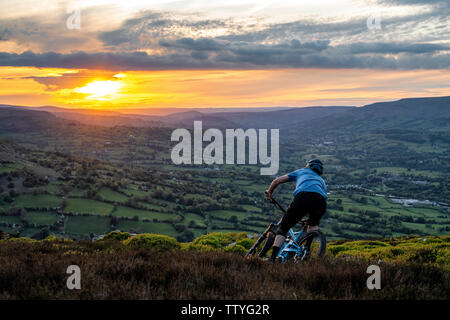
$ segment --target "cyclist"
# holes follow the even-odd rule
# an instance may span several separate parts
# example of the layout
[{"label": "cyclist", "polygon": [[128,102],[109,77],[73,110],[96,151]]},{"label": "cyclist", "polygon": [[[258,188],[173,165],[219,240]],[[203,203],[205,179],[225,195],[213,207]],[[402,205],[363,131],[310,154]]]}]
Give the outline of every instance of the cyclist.
[{"label": "cyclist", "polygon": [[309,215],[309,223],[307,233],[318,229],[319,222],[326,210],[327,189],[324,180],[320,177],[323,173],[323,163],[318,159],[308,160],[305,167],[274,179],[265,193],[267,199],[272,201],[272,194],[276,187],[280,184],[292,181],[296,181],[296,187],[293,193],[294,198],[283,217],[278,227],[272,249],[271,261],[275,261],[278,253],[286,238],[287,232],[308,213]]}]

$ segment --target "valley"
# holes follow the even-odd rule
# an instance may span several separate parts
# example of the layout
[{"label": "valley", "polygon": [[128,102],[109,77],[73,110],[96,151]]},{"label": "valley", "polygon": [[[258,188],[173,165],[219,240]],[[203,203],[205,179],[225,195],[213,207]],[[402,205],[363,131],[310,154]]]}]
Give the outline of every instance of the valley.
[{"label": "valley", "polygon": [[[259,165],[240,164],[234,165],[172,164],[170,152],[176,142],[171,142],[170,136],[176,124],[193,125],[191,113],[182,112],[178,114],[158,117],[159,126],[133,126],[134,120],[111,126],[92,125],[93,121],[101,124],[103,115],[92,115],[88,123],[59,117],[52,112],[4,106],[0,108],[0,229],[5,232],[27,237],[41,238],[50,234],[75,239],[95,239],[108,232],[118,230],[136,233],[159,233],[175,237],[180,241],[189,241],[203,234],[215,231],[258,233],[280,216],[280,212],[264,199],[263,192],[275,176],[260,176]],[[280,166],[278,176],[303,166],[307,159],[319,157],[326,165],[324,177],[329,187],[328,211],[320,225],[329,239],[365,239],[412,235],[450,235],[450,229],[450,147],[450,97],[422,99],[408,99],[356,108],[348,107],[293,108],[285,110],[225,112],[195,114],[205,127],[214,125],[218,128],[278,128],[280,132]],[[286,208],[291,199],[292,185],[283,185],[274,195]],[[420,202],[405,202],[400,199],[416,199]]]}]

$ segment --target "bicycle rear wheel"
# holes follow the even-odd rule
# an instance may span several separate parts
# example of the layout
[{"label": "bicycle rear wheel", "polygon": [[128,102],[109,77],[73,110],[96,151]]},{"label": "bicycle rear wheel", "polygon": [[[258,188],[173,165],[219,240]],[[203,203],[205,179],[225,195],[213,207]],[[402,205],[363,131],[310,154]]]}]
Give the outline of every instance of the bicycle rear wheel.
[{"label": "bicycle rear wheel", "polygon": [[315,231],[309,232],[299,239],[298,243],[303,250],[299,252],[300,256],[296,255],[296,260],[308,260],[312,258],[317,258],[322,257],[326,250],[326,238],[324,234],[319,230]]}]

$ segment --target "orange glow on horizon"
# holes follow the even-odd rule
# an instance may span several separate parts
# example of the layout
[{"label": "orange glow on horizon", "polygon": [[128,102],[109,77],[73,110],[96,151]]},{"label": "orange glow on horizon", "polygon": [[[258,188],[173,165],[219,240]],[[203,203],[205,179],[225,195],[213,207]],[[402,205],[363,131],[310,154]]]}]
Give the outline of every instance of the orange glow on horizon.
[{"label": "orange glow on horizon", "polygon": [[326,105],[362,105],[378,101],[394,100],[409,97],[441,96],[450,95],[450,86],[443,86],[450,77],[450,70],[419,70],[409,71],[345,69],[285,69],[263,70],[181,70],[159,71],[118,71],[97,70],[19,67],[0,67],[0,103],[35,106],[44,105],[53,105],[68,108],[79,108],[109,110],[123,110],[129,108],[187,108],[297,106]]}]

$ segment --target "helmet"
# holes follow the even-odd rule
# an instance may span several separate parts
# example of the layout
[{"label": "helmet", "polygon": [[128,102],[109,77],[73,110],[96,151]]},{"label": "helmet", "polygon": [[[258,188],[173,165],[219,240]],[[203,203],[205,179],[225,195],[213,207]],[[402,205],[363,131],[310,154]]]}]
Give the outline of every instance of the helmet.
[{"label": "helmet", "polygon": [[319,175],[322,175],[323,173],[323,163],[318,159],[312,159],[314,160],[310,160],[307,162],[305,167],[308,168],[309,168],[315,172]]}]

